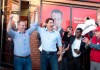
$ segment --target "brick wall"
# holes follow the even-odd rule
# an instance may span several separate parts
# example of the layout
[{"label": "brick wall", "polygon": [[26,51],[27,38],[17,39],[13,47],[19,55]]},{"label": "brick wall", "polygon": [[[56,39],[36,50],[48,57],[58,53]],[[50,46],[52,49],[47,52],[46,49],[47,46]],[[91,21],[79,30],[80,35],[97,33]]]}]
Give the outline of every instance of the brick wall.
[{"label": "brick wall", "polygon": [[31,54],[32,64],[33,70],[40,70],[40,54],[38,53],[40,53],[38,49],[39,45],[38,42],[39,42],[37,38],[37,32],[36,31],[32,33],[30,41],[31,49]]}]

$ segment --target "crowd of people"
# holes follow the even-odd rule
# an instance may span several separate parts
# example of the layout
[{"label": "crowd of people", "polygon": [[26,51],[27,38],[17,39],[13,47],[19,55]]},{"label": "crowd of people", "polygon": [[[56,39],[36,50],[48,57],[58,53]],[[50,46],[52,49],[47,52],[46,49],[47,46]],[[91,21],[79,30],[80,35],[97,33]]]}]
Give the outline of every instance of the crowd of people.
[{"label": "crowd of people", "polygon": [[[73,35],[73,30],[72,26],[68,26],[66,30],[67,31],[63,31],[61,27],[62,16],[62,14],[57,10],[53,11],[52,12],[51,18],[47,18],[45,22],[45,27],[40,27],[38,21],[32,22],[30,28],[26,30],[26,25],[24,21],[19,21],[18,24],[17,31],[14,31],[12,28],[11,24],[13,17],[13,15],[10,16],[9,22],[7,26],[7,32],[11,37],[14,43],[14,70],[32,70],[32,64],[30,54],[30,36],[35,30],[39,33],[39,37],[41,41],[39,42],[41,42],[40,46],[42,47],[42,51],[40,53],[40,58],[41,70],[100,70],[100,29],[99,25],[94,31],[94,35],[90,38],[89,37],[88,39],[89,35],[88,33],[88,37],[84,35],[83,37],[82,34],[82,28],[77,28],[75,31],[75,35]],[[57,22],[56,17],[52,17],[56,15],[61,16],[61,18],[59,16],[60,21],[58,23],[60,24],[58,26]],[[36,13],[36,18],[38,15],[36,11]]]}]

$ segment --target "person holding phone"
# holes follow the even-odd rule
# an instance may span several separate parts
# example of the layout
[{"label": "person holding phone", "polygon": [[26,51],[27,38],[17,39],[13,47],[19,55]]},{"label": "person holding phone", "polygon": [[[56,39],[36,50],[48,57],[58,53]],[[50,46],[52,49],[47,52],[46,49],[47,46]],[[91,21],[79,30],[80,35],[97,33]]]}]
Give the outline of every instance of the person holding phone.
[{"label": "person holding phone", "polygon": [[[82,60],[84,53],[85,48],[85,44],[86,43],[82,42],[82,35],[81,35],[83,30],[81,28],[77,28],[75,32],[75,35],[71,35],[69,41],[70,41],[69,45],[70,44],[68,52],[68,60],[69,66],[68,67],[69,69],[67,70],[82,70],[82,64],[83,64]],[[69,34],[67,32],[66,35],[64,35],[63,39],[68,39],[65,37]]]}]

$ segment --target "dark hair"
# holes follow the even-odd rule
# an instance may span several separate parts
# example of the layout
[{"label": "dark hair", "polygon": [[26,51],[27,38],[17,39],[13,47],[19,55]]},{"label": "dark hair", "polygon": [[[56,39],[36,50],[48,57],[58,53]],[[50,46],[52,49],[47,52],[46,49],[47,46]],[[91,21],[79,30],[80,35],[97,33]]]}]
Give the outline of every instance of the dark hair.
[{"label": "dark hair", "polygon": [[67,28],[72,28],[72,26],[68,26]]},{"label": "dark hair", "polygon": [[62,16],[62,12],[59,10],[56,9],[52,10],[51,14],[54,13],[60,13]]},{"label": "dark hair", "polygon": [[86,17],[86,20],[90,20],[90,17]]},{"label": "dark hair", "polygon": [[49,21],[49,20],[53,20],[54,23],[54,19],[50,18],[47,18],[45,22],[46,23],[50,22]]},{"label": "dark hair", "polygon": [[79,30],[82,34],[83,29],[82,31],[82,28],[78,28],[75,30]]},{"label": "dark hair", "polygon": [[20,20],[16,23],[19,24],[21,22],[26,22],[22,20]]},{"label": "dark hair", "polygon": [[67,28],[71,28],[73,30],[72,26],[68,26]]}]

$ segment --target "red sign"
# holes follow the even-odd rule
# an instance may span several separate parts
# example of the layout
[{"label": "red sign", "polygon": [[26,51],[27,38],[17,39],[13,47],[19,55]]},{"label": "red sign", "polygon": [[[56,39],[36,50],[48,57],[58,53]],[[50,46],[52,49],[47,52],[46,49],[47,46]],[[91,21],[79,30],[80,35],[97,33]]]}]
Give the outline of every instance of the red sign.
[{"label": "red sign", "polygon": [[90,17],[90,18],[95,20],[96,22],[96,18],[97,14],[96,12],[98,11],[90,9],[78,8],[72,8],[72,25],[74,30],[78,24],[83,24],[85,21],[86,17]]}]

